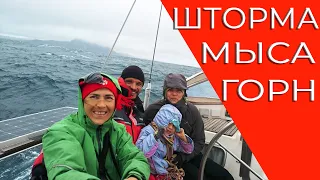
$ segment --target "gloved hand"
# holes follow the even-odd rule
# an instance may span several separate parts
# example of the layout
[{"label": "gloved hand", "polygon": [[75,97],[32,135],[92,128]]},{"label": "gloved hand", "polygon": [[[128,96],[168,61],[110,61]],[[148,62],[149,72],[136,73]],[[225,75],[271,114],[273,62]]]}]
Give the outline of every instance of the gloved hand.
[{"label": "gloved hand", "polygon": [[173,159],[173,163],[177,165],[178,168],[181,168],[183,164],[183,159],[181,154],[179,153],[177,153],[175,158]]}]

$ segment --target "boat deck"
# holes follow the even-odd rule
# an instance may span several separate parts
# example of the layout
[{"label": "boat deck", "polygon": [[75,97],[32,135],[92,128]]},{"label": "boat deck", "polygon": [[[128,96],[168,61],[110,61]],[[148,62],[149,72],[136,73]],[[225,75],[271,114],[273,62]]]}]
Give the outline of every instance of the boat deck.
[{"label": "boat deck", "polygon": [[[187,97],[188,101],[195,105],[198,109],[203,120],[204,124],[204,129],[207,131],[215,133],[219,132],[222,128],[226,126],[231,119],[225,119],[221,118],[221,106],[223,106],[222,102],[217,98],[201,97],[189,97],[191,96]],[[233,127],[228,130],[224,135],[231,136],[232,136],[236,133],[238,129],[234,124]]]},{"label": "boat deck", "polygon": [[223,103],[217,98],[201,97],[193,97],[189,96],[188,95],[187,100],[190,102],[195,105],[223,105]]},{"label": "boat deck", "polygon": [[[209,117],[211,118],[203,118],[204,124],[204,129],[211,132],[216,133],[218,132],[230,122],[230,120],[223,119],[214,117]],[[233,136],[237,131],[238,130],[236,126],[234,124],[229,130],[224,133],[224,135],[231,136]]]}]

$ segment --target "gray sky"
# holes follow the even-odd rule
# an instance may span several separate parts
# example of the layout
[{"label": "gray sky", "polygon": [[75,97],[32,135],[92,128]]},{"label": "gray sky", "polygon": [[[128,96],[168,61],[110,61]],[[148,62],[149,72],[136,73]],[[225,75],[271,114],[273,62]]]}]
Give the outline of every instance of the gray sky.
[{"label": "gray sky", "polygon": [[[71,40],[77,38],[82,39],[102,45],[111,47],[129,11],[134,0],[0,0],[0,33],[40,39],[63,40]],[[155,38],[160,8],[160,0],[137,0],[134,7],[120,36],[114,50],[118,52],[128,54],[137,57],[148,59],[152,59]],[[200,67],[180,34],[177,30],[173,30],[173,22],[164,7],[163,8],[155,60]]]}]

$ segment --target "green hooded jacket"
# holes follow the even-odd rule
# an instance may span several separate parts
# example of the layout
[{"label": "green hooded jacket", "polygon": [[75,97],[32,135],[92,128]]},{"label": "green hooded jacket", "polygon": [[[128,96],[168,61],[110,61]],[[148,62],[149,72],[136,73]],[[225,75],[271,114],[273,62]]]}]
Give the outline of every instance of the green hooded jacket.
[{"label": "green hooded jacket", "polygon": [[[78,112],[67,117],[51,126],[43,137],[42,141],[43,145],[44,160],[49,180],[53,179],[60,180],[71,180],[75,179],[80,180],[99,180],[99,164],[96,152],[100,152],[102,149],[104,136],[108,131],[110,135],[111,146],[108,150],[105,162],[105,169],[112,180],[125,179],[131,176],[133,176],[140,180],[145,180],[149,179],[150,171],[149,165],[144,155],[132,142],[132,138],[126,131],[125,127],[113,120],[113,116],[101,126],[93,124],[91,120],[85,115],[80,87],[78,89]],[[119,91],[122,91],[116,79],[112,77],[108,76],[115,84]],[[115,164],[110,153],[113,153],[115,158]]]}]

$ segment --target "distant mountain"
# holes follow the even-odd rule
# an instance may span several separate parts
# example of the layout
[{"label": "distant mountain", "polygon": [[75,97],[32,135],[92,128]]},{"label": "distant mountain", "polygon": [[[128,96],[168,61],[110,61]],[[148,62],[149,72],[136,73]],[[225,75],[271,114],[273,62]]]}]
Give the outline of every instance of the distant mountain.
[{"label": "distant mountain", "polygon": [[[34,43],[39,44],[47,44],[53,46],[59,46],[67,48],[73,50],[79,50],[86,51],[94,53],[98,55],[105,56],[109,54],[110,48],[101,46],[101,45],[96,44],[88,42],[84,40],[79,39],[75,39],[70,41],[65,41],[47,40],[30,40]],[[114,51],[113,50],[112,55],[123,55],[120,53],[118,53]]]},{"label": "distant mountain", "polygon": [[[80,39],[74,39],[70,41],[47,40],[41,40],[28,37],[20,36],[16,35],[6,34],[0,32],[0,40],[1,38],[13,40],[18,40],[22,41],[26,40],[38,46],[38,45],[42,45],[57,46],[66,48],[75,51],[80,51],[91,52],[97,55],[98,56],[107,56],[111,48],[106,47],[93,43]],[[135,57],[126,53],[120,53],[113,50],[111,56],[133,57],[135,58]]]},{"label": "distant mountain", "polygon": [[[0,33],[0,38],[2,38],[14,40],[27,40],[38,45],[49,44],[47,45],[54,46],[58,46],[67,48],[73,50],[79,50],[91,52],[96,54],[97,55],[104,56],[108,55],[108,54],[111,49],[94,43],[91,43],[81,39],[76,39],[69,41],[46,40],[40,40],[22,36],[8,34]],[[122,53],[118,53],[114,51],[113,51],[111,55],[125,56],[129,56],[127,55]]]},{"label": "distant mountain", "polygon": [[[107,55],[111,49],[107,47],[100,46],[100,45],[84,41],[84,40],[79,39],[75,39],[71,41],[70,40],[69,45],[77,49],[80,49],[102,55]],[[113,50],[112,55],[117,54],[119,54]]]}]

